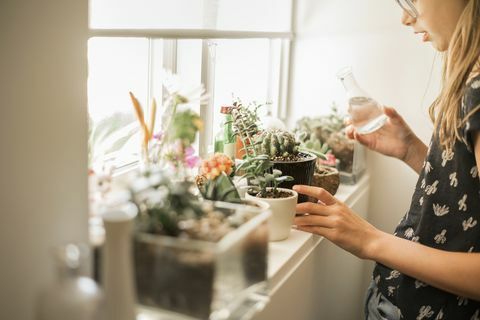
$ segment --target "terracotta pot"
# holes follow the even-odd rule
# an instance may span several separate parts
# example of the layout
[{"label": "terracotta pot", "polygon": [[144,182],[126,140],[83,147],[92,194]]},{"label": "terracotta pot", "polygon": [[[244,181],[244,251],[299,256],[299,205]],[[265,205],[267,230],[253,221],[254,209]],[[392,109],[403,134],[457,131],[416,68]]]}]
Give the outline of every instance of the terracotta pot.
[{"label": "terracotta pot", "polygon": [[[315,172],[312,183],[312,186],[320,187],[326,190],[331,194],[334,195],[337,191],[340,184],[340,176],[338,170],[334,168],[326,166],[318,165],[318,162],[316,167]],[[316,199],[310,198],[310,201],[316,202]]]},{"label": "terracotta pot", "polygon": [[[235,154],[235,158],[238,159],[242,160],[245,154],[244,146],[240,137],[238,136],[237,135],[235,150],[236,148]],[[246,141],[246,144],[248,145],[251,143],[248,141]]]}]

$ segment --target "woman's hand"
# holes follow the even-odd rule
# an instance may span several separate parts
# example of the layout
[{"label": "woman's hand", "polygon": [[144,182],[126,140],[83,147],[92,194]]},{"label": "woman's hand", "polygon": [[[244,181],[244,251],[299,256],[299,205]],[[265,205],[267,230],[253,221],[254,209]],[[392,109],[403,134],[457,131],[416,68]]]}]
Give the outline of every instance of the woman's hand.
[{"label": "woman's hand", "polygon": [[351,125],[346,129],[346,133],[349,138],[357,140],[368,148],[385,155],[400,159],[405,162],[416,171],[419,172],[425,158],[427,149],[424,143],[417,137],[404,120],[397,112],[394,108],[388,107],[384,107],[384,113],[388,118],[384,126],[372,133],[363,135],[356,132],[355,128]]},{"label": "woman's hand", "polygon": [[299,193],[314,197],[319,200],[318,203],[307,202],[298,204],[296,208],[297,214],[305,214],[296,217],[294,222],[298,230],[317,234],[326,238],[342,248],[361,258],[367,259],[371,258],[375,241],[380,238],[381,232],[359,216],[343,203],[335,198],[325,190],[321,188],[302,185],[297,185],[292,188]]}]

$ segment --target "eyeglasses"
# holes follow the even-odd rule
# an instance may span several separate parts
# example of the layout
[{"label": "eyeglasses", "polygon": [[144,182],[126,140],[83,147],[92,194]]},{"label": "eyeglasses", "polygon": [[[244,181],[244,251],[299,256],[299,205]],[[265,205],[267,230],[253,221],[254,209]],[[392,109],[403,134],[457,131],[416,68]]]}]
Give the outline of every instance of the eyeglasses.
[{"label": "eyeglasses", "polygon": [[411,0],[396,0],[396,1],[400,6],[403,10],[404,10],[412,17],[416,19],[418,16],[419,15],[417,10],[415,6]]}]

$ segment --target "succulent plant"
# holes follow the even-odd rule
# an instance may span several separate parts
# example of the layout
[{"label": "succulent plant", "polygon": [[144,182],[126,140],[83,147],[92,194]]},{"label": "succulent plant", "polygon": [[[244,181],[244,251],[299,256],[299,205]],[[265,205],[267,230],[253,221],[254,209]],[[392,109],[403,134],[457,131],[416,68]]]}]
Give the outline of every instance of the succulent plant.
[{"label": "succulent plant", "polygon": [[216,153],[208,159],[203,160],[200,170],[200,173],[196,180],[197,186],[204,199],[215,201],[222,201],[234,203],[241,203],[240,196],[233,182],[229,176],[233,171],[234,163],[226,154]]},{"label": "succulent plant", "polygon": [[300,143],[296,141],[295,136],[289,132],[280,130],[268,130],[263,132],[256,136],[255,141],[256,149],[258,154],[265,154],[271,157],[269,158],[282,157],[287,157],[293,155],[297,155],[299,151],[298,147]]},{"label": "succulent plant", "polygon": [[160,170],[157,169],[140,173],[133,181],[130,188],[132,199],[139,209],[140,214],[137,217],[137,227],[140,231],[157,234],[163,234],[173,236],[177,236],[181,233],[180,221],[192,219],[198,219],[204,215],[204,213],[198,201],[197,196],[193,194],[191,183],[184,181],[172,181],[171,177]]},{"label": "succulent plant", "polygon": [[342,132],[345,127],[345,123],[344,120],[345,116],[340,113],[336,104],[332,102],[331,111],[329,114],[318,117],[313,118],[307,117],[302,118],[297,121],[295,131],[298,134],[306,135],[305,139],[316,138],[323,143],[327,142],[328,138],[333,134],[337,132]]},{"label": "succulent plant", "polygon": [[252,142],[254,137],[259,131],[259,124],[258,109],[266,104],[259,104],[252,102],[247,105],[243,104],[240,99],[237,98],[233,103],[232,116],[232,125],[234,133],[242,142],[242,148],[244,152],[246,157],[252,156],[256,156],[256,152],[253,146]]},{"label": "succulent plant", "polygon": [[266,197],[267,193],[267,188],[271,187],[274,197],[278,196],[279,193],[278,186],[283,182],[293,181],[293,177],[289,176],[282,176],[282,172],[276,169],[272,169],[273,164],[268,155],[264,154],[255,157],[247,158],[236,170],[245,172],[240,179],[247,178],[252,189],[256,191],[258,197]]}]

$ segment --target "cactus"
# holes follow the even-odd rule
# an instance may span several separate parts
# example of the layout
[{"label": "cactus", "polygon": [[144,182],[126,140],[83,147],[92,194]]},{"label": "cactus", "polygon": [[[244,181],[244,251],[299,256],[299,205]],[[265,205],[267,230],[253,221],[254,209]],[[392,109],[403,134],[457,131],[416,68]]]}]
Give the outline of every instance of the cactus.
[{"label": "cactus", "polygon": [[297,142],[294,135],[286,131],[278,130],[269,130],[263,132],[256,137],[256,148],[258,154],[265,154],[269,156],[273,159],[277,157],[288,157],[297,155],[299,151],[299,142]]}]

